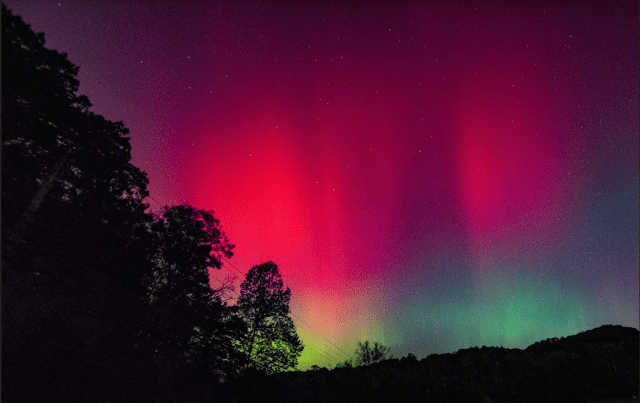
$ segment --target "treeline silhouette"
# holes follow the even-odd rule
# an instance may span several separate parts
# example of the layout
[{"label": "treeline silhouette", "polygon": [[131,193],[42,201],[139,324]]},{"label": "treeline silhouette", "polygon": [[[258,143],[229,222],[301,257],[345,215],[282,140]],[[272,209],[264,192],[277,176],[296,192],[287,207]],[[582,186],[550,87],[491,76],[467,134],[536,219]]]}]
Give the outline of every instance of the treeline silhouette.
[{"label": "treeline silhouette", "polygon": [[248,379],[238,379],[224,385],[219,400],[227,402],[266,402],[289,401],[320,402],[458,402],[462,403],[515,402],[637,402],[639,393],[639,333],[637,329],[619,326],[606,325],[552,342],[538,342],[523,350],[489,347],[463,349],[451,354],[433,354],[420,360],[411,354],[400,359],[391,358],[368,365],[352,366],[339,366],[333,369],[319,368],[302,373],[282,373],[269,376],[256,375]]},{"label": "treeline silhouette", "polygon": [[232,258],[234,247],[222,231],[214,213],[185,205],[163,207],[159,212],[150,212],[144,200],[148,195],[146,174],[131,164],[129,132],[121,122],[111,122],[92,112],[88,97],[78,95],[78,69],[65,55],[45,47],[44,33],[36,33],[2,3],[2,398],[16,402],[64,401],[68,402],[107,401],[191,402],[210,401],[219,382],[249,373],[272,373],[296,366],[303,346],[289,317],[290,289],[285,290],[276,265],[271,262],[251,268],[236,306],[229,306],[220,298],[229,286],[211,289],[208,271],[221,268],[222,259]]},{"label": "treeline silhouette", "polygon": [[395,360],[383,344],[360,344],[357,356],[333,368],[302,372],[283,372],[295,367],[303,346],[289,317],[290,289],[286,289],[273,261],[252,267],[242,285],[237,306],[228,306],[221,298],[228,285],[212,290],[207,273],[232,256],[234,247],[221,230],[214,213],[181,204],[150,213],[144,200],[148,195],[146,174],[131,164],[131,149],[127,130],[121,122],[111,122],[91,112],[88,98],[78,95],[77,69],[64,54],[45,48],[44,34],[37,34],[2,3],[2,398],[12,402],[100,402],[129,401],[142,402],[281,401],[285,399],[308,402],[361,401],[499,402],[580,401],[638,396],[638,330],[609,325],[573,336],[539,342],[526,349],[472,348],[419,360],[413,355]]}]

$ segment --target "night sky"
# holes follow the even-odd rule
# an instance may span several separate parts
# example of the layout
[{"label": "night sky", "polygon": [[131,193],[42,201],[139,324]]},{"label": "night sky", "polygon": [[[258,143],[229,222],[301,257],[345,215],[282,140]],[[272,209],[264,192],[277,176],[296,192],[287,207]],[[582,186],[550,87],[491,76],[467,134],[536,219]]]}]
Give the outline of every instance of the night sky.
[{"label": "night sky", "polygon": [[543,338],[568,336],[606,323],[639,327],[639,11],[637,1],[627,2],[492,2],[435,2],[425,5],[373,3],[364,6],[295,4],[111,1],[91,2],[60,1],[5,2],[36,31],[46,33],[47,46],[66,53],[79,68],[80,93],[88,95],[94,111],[131,129],[133,163],[149,174],[151,206],[186,203],[215,212],[231,242],[237,245],[231,265],[213,273],[212,284],[236,274],[237,291],[243,275],[254,265],[273,259],[291,290],[293,319],[306,346],[299,368],[343,361],[361,339],[379,340],[390,346],[396,358],[412,352],[419,358],[473,346],[525,347]]}]

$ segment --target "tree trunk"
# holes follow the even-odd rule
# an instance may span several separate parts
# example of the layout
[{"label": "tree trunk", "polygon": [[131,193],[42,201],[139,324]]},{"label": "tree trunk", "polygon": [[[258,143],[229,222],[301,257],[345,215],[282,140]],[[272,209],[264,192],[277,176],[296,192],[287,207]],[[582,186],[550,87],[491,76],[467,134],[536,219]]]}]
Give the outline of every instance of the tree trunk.
[{"label": "tree trunk", "polygon": [[69,149],[63,155],[53,166],[50,173],[44,182],[34,196],[22,216],[20,220],[11,233],[9,239],[8,252],[11,253],[12,248],[19,244],[23,241],[24,235],[29,226],[33,224],[35,216],[37,212],[58,176],[60,171],[73,150]]}]

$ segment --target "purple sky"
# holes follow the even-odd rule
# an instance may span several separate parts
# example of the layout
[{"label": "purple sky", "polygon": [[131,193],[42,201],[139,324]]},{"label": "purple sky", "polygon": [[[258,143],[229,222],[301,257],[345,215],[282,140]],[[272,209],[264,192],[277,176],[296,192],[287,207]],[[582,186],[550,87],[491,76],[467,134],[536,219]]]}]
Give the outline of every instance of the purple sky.
[{"label": "purple sky", "polygon": [[186,203],[215,212],[236,249],[232,264],[213,274],[212,283],[237,273],[273,259],[292,291],[292,312],[306,348],[300,367],[338,362],[361,339],[379,340],[391,346],[396,356],[450,352],[477,344],[522,348],[540,339],[565,336],[607,323],[638,327],[639,193],[638,2],[576,2],[560,6],[553,2],[435,2],[427,5],[373,4],[363,6],[249,3],[101,1],[6,1],[7,5],[37,31],[46,33],[47,46],[66,53],[80,69],[80,92],[89,96],[95,112],[130,128],[134,164],[149,174],[152,206]]}]

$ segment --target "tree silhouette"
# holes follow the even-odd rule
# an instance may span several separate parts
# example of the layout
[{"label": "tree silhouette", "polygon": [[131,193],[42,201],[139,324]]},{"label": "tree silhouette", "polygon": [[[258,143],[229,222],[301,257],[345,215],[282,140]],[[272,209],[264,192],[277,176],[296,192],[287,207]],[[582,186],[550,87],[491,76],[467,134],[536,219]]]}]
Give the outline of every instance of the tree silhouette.
[{"label": "tree silhouette", "polygon": [[358,347],[355,353],[355,363],[357,366],[368,365],[382,361],[393,357],[389,354],[391,349],[385,346],[379,342],[374,342],[372,346],[367,339],[364,343],[358,341]]},{"label": "tree silhouette", "polygon": [[[131,164],[131,148],[127,130],[121,122],[111,122],[88,110],[91,105],[87,97],[78,95],[78,68],[68,60],[67,55],[45,47],[44,34],[33,32],[25,22],[2,4],[2,257],[3,398],[19,401],[88,401],[109,392],[122,401],[133,391],[109,390],[108,384],[132,382],[137,393],[152,383],[157,364],[153,370],[134,340],[140,329],[153,324],[153,319],[132,320],[128,314],[135,313],[134,318],[142,318],[151,311],[142,299],[142,275],[151,268],[151,217],[146,214],[143,199],[148,195],[146,175]],[[141,373],[148,374],[149,381],[133,380]]]},{"label": "tree silhouette", "polygon": [[346,359],[346,360],[337,364],[336,364],[335,368],[352,368],[353,366],[353,360],[351,359]]},{"label": "tree silhouette", "polygon": [[32,215],[37,210],[56,179],[71,150],[68,138],[81,115],[87,112],[90,103],[86,97],[77,96],[79,82],[76,78],[79,69],[68,60],[66,55],[44,47],[45,41],[43,32],[36,34],[19,16],[13,15],[3,2],[2,7],[2,70],[3,170],[2,175],[3,195],[8,191],[13,198],[3,199],[3,222],[12,229],[24,215],[26,206]]},{"label": "tree silhouette", "polygon": [[[100,268],[129,287],[139,287],[142,273],[147,265],[146,246],[149,219],[143,199],[148,195],[146,174],[131,164],[131,148],[127,130],[121,122],[111,122],[88,110],[91,105],[87,97],[78,95],[78,68],[68,60],[67,55],[45,47],[44,33],[34,33],[21,17],[14,15],[3,3],[2,9],[2,181],[3,263],[33,268],[35,259],[47,260],[52,253],[61,257],[58,267],[70,270],[90,266]],[[67,242],[52,242],[59,239]]]},{"label": "tree silhouette", "polygon": [[242,323],[234,316],[232,311],[220,300],[220,293],[225,291],[225,287],[215,290],[210,287],[209,270],[221,268],[221,257],[231,258],[233,246],[219,228],[219,222],[214,216],[212,211],[206,211],[183,205],[164,208],[156,217],[151,227],[154,245],[152,257],[153,267],[147,274],[144,281],[148,298],[151,305],[166,312],[169,319],[165,325],[168,337],[163,337],[157,341],[161,346],[165,343],[184,352],[184,357],[189,367],[205,373],[218,370],[220,365],[234,361],[232,340],[239,335],[231,337],[235,333],[242,333]]},{"label": "tree silhouette", "polygon": [[[566,338],[566,345],[553,343],[554,349],[508,349],[492,347],[462,349],[453,354],[432,354],[418,361],[412,354],[401,360],[386,360],[380,364],[334,370],[319,369],[303,372],[286,372],[274,377],[259,376],[251,379],[249,385],[243,378],[231,385],[218,400],[253,401],[265,400],[265,396],[275,396],[280,401],[316,401],[349,402],[353,401],[402,402],[569,402],[604,401],[610,402],[637,401],[638,389],[638,353],[639,333],[637,329],[618,326],[605,326]],[[579,352],[584,346],[584,353]]]},{"label": "tree silhouette", "polygon": [[245,368],[265,369],[270,371],[277,372],[296,367],[298,358],[304,347],[298,336],[292,320],[289,316],[290,312],[289,304],[291,293],[289,288],[283,290],[283,281],[276,265],[272,261],[253,267],[248,273],[245,280],[241,286],[241,290],[237,305],[240,316],[245,322],[247,326],[247,333],[235,343],[246,358]]},{"label": "tree silhouette", "polygon": [[222,257],[230,258],[234,247],[220,229],[219,222],[212,211],[206,211],[183,205],[164,208],[156,217],[150,228],[154,238],[154,244],[152,259],[155,268],[146,278],[147,293],[153,303],[160,306],[179,305],[193,305],[193,301],[211,301],[215,293],[209,285],[208,268],[220,269]]},{"label": "tree silhouette", "polygon": [[[208,272],[221,267],[221,257],[231,257],[233,247],[220,229],[213,213],[187,206],[172,206],[155,215],[146,213],[147,175],[131,164],[130,134],[121,122],[112,122],[90,111],[89,98],[78,95],[78,67],[69,62],[66,54],[45,48],[44,33],[37,34],[2,3],[2,263],[3,391],[10,390],[7,400],[15,400],[23,393],[29,401],[47,400],[84,401],[100,399],[141,401],[132,394],[145,395],[152,401],[176,401],[158,391],[172,389],[170,383],[183,385],[216,374],[229,374],[239,366],[242,357],[232,343],[246,333],[244,322],[240,320],[235,307],[228,307],[219,297],[226,288],[211,290]],[[131,390],[113,390],[106,385],[130,383]]]}]

